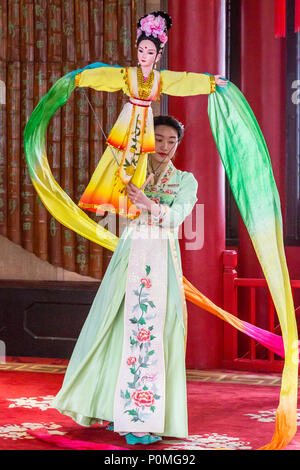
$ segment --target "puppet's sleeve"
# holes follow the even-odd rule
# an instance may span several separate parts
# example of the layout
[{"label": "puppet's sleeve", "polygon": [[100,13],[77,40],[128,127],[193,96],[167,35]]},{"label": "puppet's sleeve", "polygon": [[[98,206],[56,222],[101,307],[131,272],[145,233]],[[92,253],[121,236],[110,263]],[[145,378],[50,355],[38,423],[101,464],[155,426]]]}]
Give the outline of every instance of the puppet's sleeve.
[{"label": "puppet's sleeve", "polygon": [[209,94],[215,92],[215,79],[213,75],[209,75],[205,74],[189,72],[177,72],[165,70],[160,72],[161,76],[161,92],[169,95],[180,96],[188,96],[202,94]]},{"label": "puppet's sleeve", "polygon": [[89,87],[99,91],[115,92],[125,88],[125,84],[124,77],[126,73],[125,69],[121,67],[108,67],[101,67],[86,69],[76,75],[75,80],[75,85],[78,87]]}]

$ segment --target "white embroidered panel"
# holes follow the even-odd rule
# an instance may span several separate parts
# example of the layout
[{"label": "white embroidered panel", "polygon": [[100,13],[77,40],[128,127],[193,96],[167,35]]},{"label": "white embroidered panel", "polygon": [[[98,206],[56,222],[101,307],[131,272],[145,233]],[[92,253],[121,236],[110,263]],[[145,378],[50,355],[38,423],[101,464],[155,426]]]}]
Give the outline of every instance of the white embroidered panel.
[{"label": "white embroidered panel", "polygon": [[158,227],[139,226],[134,229],[133,233],[129,260],[124,313],[124,330],[122,358],[116,390],[114,405],[114,430],[118,432],[153,432],[162,433],[164,429],[165,407],[165,370],[163,337],[167,297],[167,268],[168,242],[167,237],[162,236],[163,231]]}]

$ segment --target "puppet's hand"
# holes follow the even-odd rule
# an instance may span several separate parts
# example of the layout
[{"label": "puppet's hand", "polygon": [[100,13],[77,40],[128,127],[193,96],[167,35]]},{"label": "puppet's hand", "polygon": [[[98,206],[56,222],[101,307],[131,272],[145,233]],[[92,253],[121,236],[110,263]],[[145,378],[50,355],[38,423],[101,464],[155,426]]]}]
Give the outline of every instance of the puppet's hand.
[{"label": "puppet's hand", "polygon": [[216,75],[214,76],[215,78],[215,84],[220,87],[224,87],[228,84],[228,80],[223,77],[220,75]]}]

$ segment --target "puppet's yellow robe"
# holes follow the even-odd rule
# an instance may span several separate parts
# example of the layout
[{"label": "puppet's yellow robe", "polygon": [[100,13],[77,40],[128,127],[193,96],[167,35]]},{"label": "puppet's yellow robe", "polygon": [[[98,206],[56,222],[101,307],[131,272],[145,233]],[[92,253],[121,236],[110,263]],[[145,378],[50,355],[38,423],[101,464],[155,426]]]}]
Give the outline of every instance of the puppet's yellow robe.
[{"label": "puppet's yellow robe", "polygon": [[129,101],[124,106],[107,139],[107,147],[90,181],[79,202],[79,206],[90,211],[100,214],[107,210],[129,218],[135,218],[140,212],[126,196],[126,184],[130,181],[138,187],[142,186],[145,181],[147,168],[147,154],[155,152],[155,144],[153,118],[151,103],[159,98],[162,93],[177,96],[188,96],[200,94],[208,94],[215,91],[215,84],[214,77],[206,74],[165,71],[152,71],[145,82],[141,69],[136,67],[113,67],[108,66],[84,70],[76,75],[75,82],[77,87],[89,87],[99,91],[115,92],[121,90],[129,97]]}]

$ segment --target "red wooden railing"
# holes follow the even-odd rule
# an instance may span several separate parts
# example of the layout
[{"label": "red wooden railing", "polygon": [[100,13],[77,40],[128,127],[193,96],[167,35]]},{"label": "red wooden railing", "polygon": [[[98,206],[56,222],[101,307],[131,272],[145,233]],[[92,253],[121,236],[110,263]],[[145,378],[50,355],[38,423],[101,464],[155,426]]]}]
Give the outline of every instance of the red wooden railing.
[{"label": "red wooden railing", "polygon": [[[223,263],[224,267],[223,278],[223,300],[224,302],[223,309],[239,317],[239,313],[243,313],[242,319],[252,324],[256,325],[259,318],[256,307],[257,288],[264,288],[267,299],[266,305],[267,311],[267,317],[265,329],[276,334],[281,334],[279,322],[277,316],[271,296],[265,279],[247,278],[239,278],[236,271],[237,263],[237,252],[232,250],[226,250],[223,254]],[[223,367],[231,369],[273,372],[282,371],[283,366],[283,362],[282,358],[278,357],[271,351],[258,344],[255,340],[244,335],[228,324],[224,323],[224,336]],[[300,289],[300,280],[291,280],[291,284],[293,295],[296,289]],[[240,312],[238,307],[240,298],[243,297],[243,312]],[[242,343],[244,350],[247,340],[248,344],[247,352],[240,352]],[[240,292],[242,287],[249,290],[246,297],[244,292]],[[244,318],[246,313],[248,313],[248,318]],[[298,313],[298,309],[296,309],[296,314]]]}]

